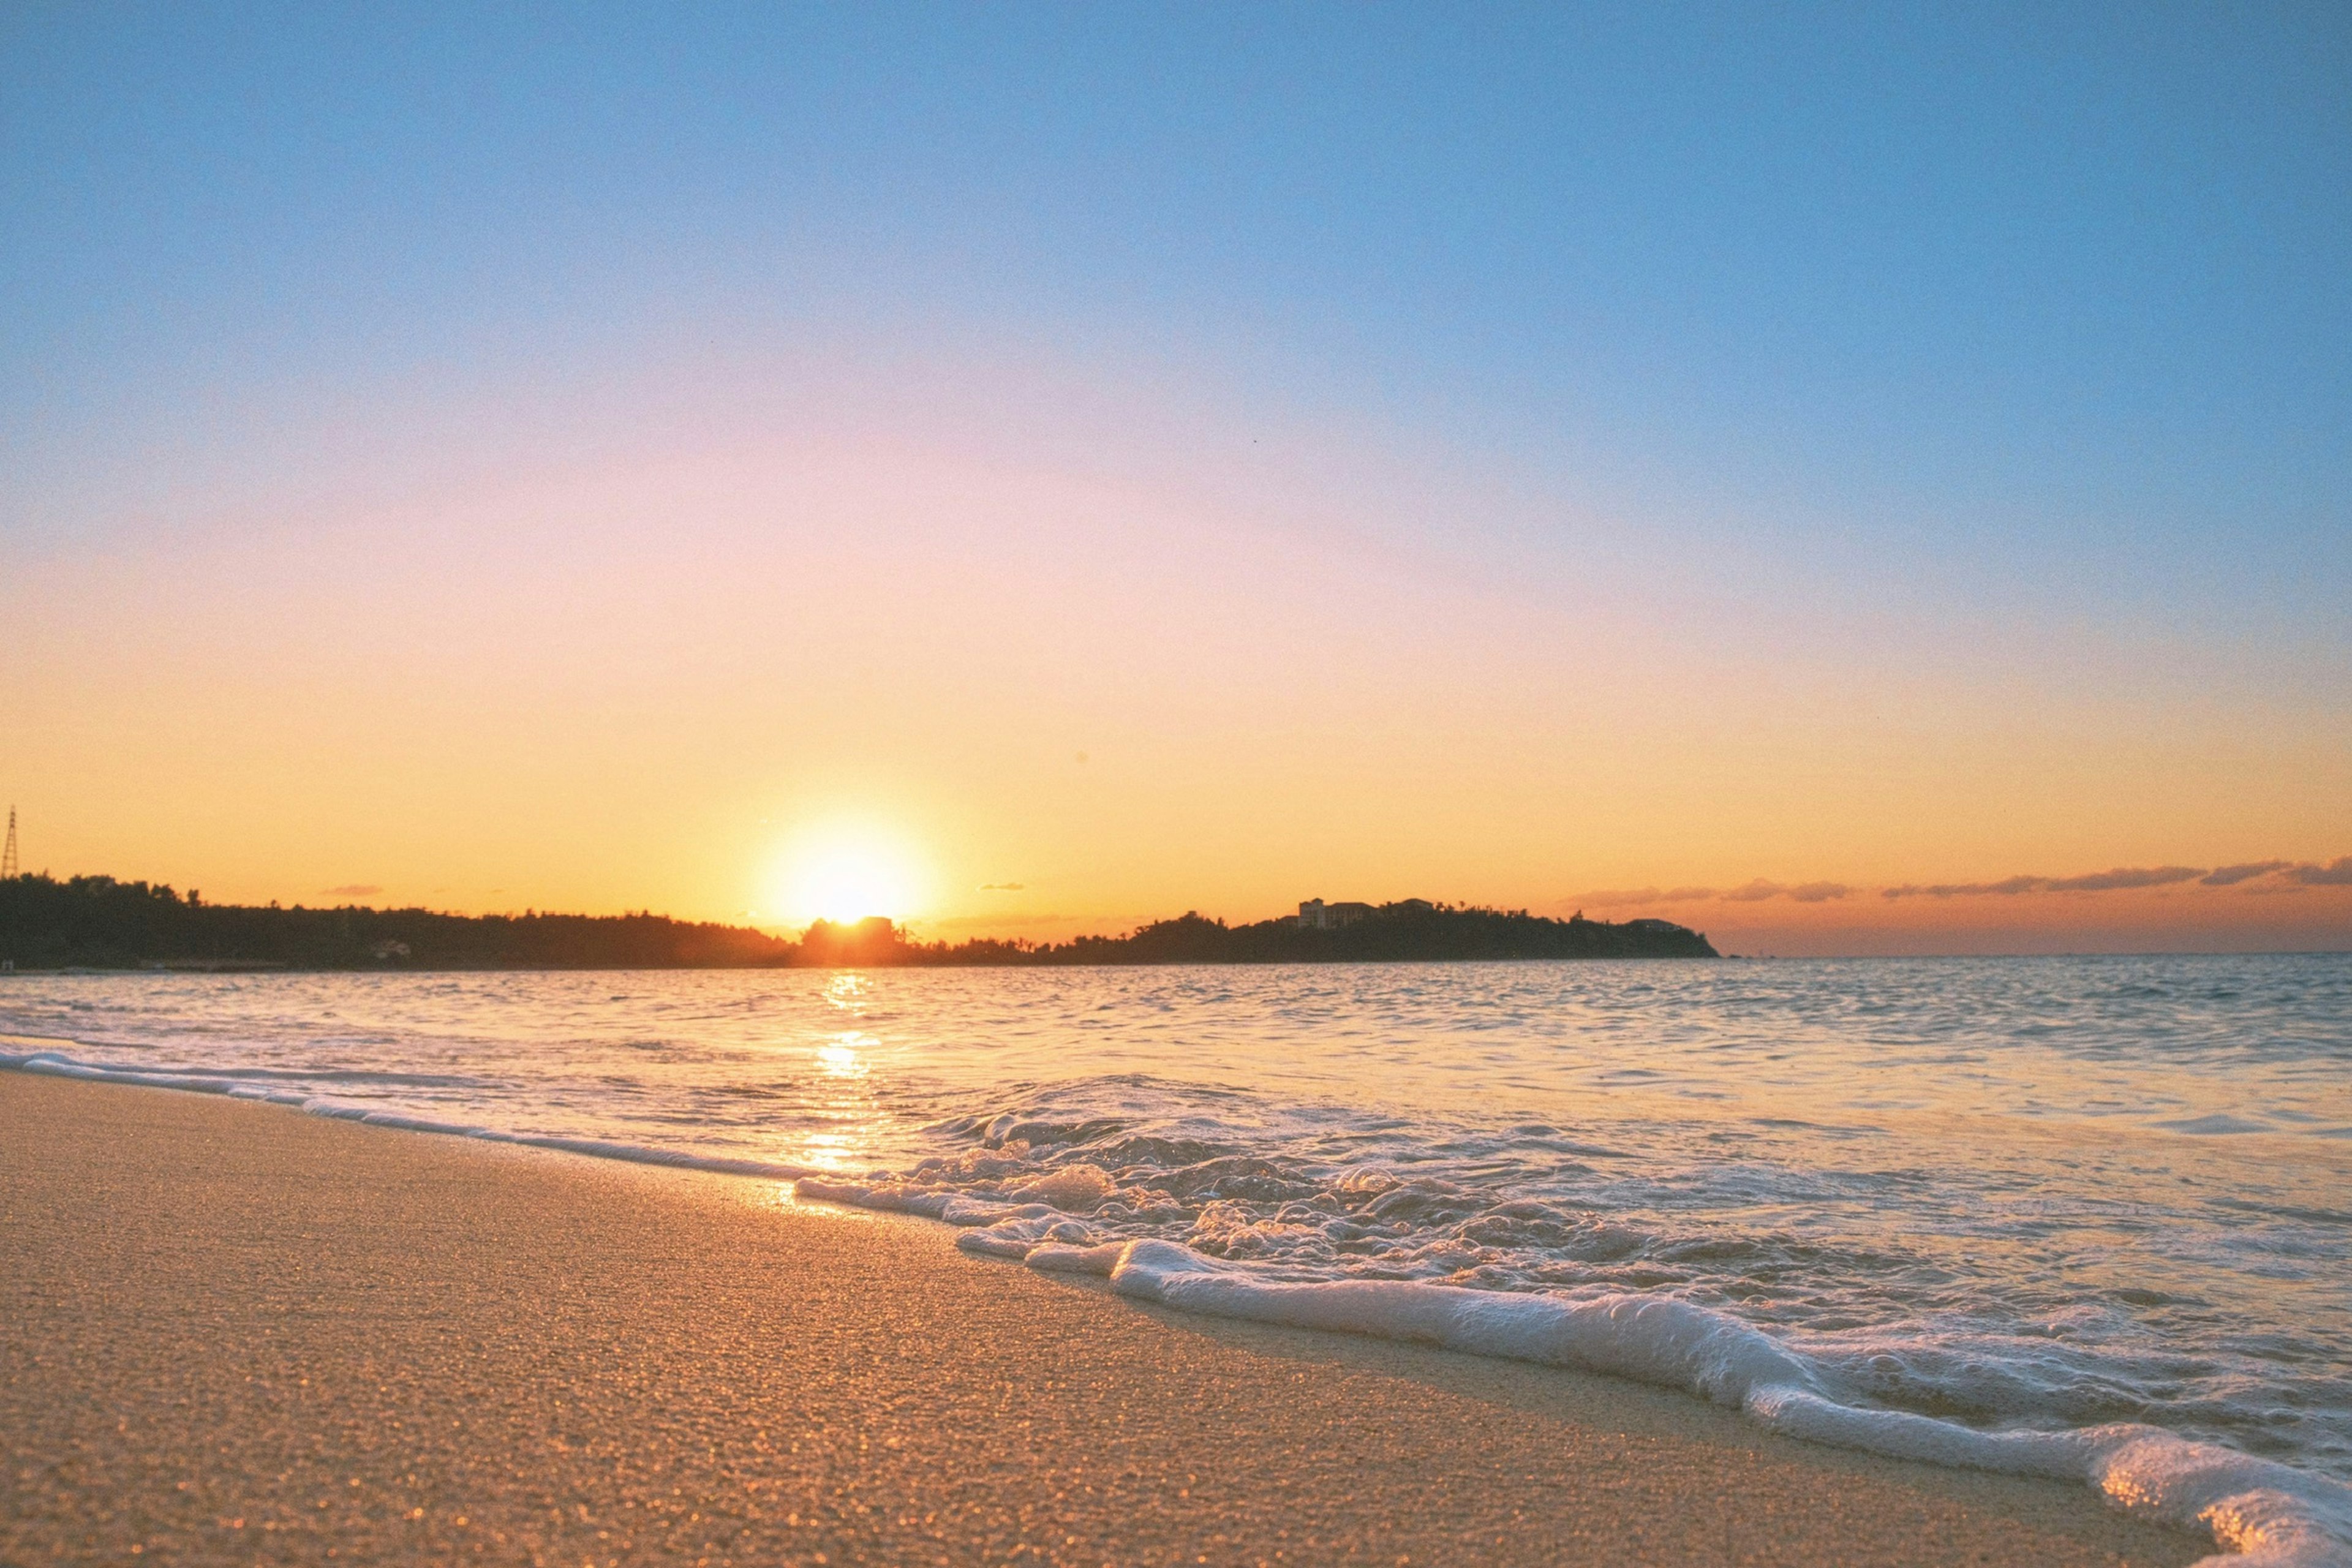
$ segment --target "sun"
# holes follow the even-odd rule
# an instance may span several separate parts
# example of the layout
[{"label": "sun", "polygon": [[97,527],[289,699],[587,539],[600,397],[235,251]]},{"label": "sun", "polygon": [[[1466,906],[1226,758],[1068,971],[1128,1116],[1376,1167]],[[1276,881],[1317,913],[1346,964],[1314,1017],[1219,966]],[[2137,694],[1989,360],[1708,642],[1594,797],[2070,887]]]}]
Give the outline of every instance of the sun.
[{"label": "sun", "polygon": [[835,825],[804,833],[779,858],[770,905],[793,922],[824,920],[846,924],[876,915],[899,921],[920,909],[928,882],[919,858],[899,836],[868,825]]}]

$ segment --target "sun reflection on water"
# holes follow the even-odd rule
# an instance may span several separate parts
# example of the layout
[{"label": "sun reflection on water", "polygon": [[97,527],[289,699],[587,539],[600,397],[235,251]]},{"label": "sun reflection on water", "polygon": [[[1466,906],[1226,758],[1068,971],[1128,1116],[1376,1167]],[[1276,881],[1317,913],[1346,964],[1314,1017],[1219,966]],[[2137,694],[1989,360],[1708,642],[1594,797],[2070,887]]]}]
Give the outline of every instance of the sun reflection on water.
[{"label": "sun reflection on water", "polygon": [[[816,1126],[793,1131],[774,1152],[774,1158],[828,1173],[865,1173],[885,1161],[885,1145],[896,1124],[877,1090],[875,1058],[885,1043],[876,1035],[860,1027],[831,1030],[779,1044],[790,1051],[806,1050],[814,1071],[803,1087],[805,1096],[799,1118]],[[851,1019],[863,1019],[874,1001],[875,984],[866,975],[845,972],[829,976],[819,994],[826,1007]]]},{"label": "sun reflection on water", "polygon": [[869,1075],[871,1069],[864,1053],[868,1052],[879,1042],[870,1034],[854,1030],[842,1033],[816,1047],[814,1054],[818,1068],[825,1077],[836,1079],[863,1079]]},{"label": "sun reflection on water", "polygon": [[873,1166],[874,1143],[868,1128],[857,1127],[842,1131],[807,1133],[789,1154],[792,1163],[830,1174],[861,1173]]}]

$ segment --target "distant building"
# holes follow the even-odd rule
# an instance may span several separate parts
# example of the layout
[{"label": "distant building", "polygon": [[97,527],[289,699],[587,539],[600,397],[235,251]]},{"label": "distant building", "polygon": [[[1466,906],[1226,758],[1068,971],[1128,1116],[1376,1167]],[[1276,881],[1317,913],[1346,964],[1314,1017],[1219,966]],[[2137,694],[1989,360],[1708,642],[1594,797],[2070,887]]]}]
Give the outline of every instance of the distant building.
[{"label": "distant building", "polygon": [[1320,899],[1302,901],[1297,921],[1300,929],[1336,930],[1353,925],[1375,912],[1373,907],[1366,903],[1347,901],[1327,904]]}]

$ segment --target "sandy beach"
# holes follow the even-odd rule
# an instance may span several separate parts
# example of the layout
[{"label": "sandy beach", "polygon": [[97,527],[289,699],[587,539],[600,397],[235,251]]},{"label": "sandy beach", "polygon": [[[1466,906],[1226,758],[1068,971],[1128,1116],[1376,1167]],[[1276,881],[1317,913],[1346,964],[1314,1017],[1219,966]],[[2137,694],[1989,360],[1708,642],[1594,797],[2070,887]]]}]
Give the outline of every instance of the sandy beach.
[{"label": "sandy beach", "polygon": [[1219,1322],[1140,1309],[1092,1287],[962,1256],[945,1227],[796,1202],[779,1184],[666,1171],[334,1122],[269,1106],[0,1073],[0,1562],[594,1563],[2187,1563],[2210,1547],[2109,1514],[2081,1489],[1913,1467],[1768,1436],[1729,1413],[1631,1384],[1363,1341]]}]

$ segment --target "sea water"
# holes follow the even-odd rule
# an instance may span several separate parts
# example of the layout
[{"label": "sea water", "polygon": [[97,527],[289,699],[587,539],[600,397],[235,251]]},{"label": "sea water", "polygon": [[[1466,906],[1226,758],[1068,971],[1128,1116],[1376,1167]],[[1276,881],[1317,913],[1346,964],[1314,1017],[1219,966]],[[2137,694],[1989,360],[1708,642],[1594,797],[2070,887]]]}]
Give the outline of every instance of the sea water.
[{"label": "sea water", "polygon": [[1033,1267],[1104,1273],[1123,1294],[1232,1315],[1390,1335],[1669,1383],[1814,1438],[1948,1462],[2086,1479],[2118,1503],[2211,1531],[2222,1546],[2288,1563],[2352,1562],[2352,955],[831,972],[14,976],[0,983],[1,1064],[285,1100],[320,1113],[798,1180],[803,1194],[924,1214],[961,1226],[967,1249]]}]

